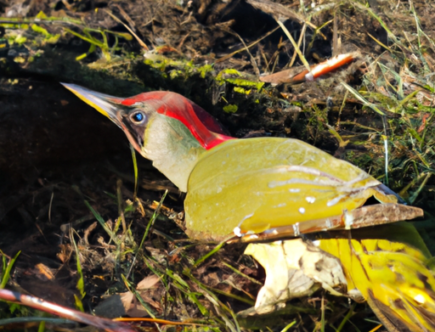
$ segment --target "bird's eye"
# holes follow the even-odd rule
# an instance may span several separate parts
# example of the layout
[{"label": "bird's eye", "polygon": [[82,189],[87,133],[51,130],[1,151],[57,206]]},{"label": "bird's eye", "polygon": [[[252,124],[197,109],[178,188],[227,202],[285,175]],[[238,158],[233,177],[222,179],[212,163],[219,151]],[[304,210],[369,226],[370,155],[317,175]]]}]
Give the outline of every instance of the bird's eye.
[{"label": "bird's eye", "polygon": [[142,123],[145,119],[145,115],[141,112],[137,112],[131,115],[131,117],[132,121],[136,123]]}]

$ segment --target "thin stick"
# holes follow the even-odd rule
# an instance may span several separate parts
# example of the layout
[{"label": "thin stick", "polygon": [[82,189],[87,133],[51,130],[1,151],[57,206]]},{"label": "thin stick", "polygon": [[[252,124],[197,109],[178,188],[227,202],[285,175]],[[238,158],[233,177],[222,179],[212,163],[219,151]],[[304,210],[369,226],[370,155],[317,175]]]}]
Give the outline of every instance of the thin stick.
[{"label": "thin stick", "polygon": [[146,44],[142,41],[132,29],[118,18],[110,11],[109,10],[105,10],[106,13],[110,16],[117,22],[121,24],[135,37],[138,42],[142,47],[144,49],[148,51],[149,49]]},{"label": "thin stick", "polygon": [[246,50],[250,48],[258,43],[262,40],[270,35],[274,32],[279,29],[279,26],[278,26],[273,29],[265,34],[265,35],[261,37],[257,40],[246,46],[246,45],[242,48],[231,53],[217,60],[215,63],[218,63],[226,60],[230,58],[236,54]]},{"label": "thin stick", "polygon": [[[300,37],[298,41],[298,50],[300,46],[304,36],[305,36],[306,28],[307,26],[308,25],[304,24],[301,31]],[[296,48],[293,54],[292,58],[288,66],[290,68],[292,67],[296,58],[297,53]]]},{"label": "thin stick", "polygon": [[309,72],[311,71],[310,66],[302,53],[299,48],[295,41],[288,30],[282,22],[278,19],[276,19],[276,21],[289,39],[298,55],[300,59],[306,68]]}]

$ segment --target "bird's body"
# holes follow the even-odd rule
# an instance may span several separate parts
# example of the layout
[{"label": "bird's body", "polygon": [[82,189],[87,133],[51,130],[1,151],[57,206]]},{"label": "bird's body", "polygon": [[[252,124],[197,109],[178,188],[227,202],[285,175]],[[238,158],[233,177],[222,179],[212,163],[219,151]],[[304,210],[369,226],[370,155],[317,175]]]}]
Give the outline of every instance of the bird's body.
[{"label": "bird's body", "polygon": [[214,238],[223,238],[237,228],[240,233],[259,233],[271,228],[300,223],[307,221],[342,215],[344,210],[352,210],[362,205],[369,197],[374,196],[383,203],[397,203],[396,196],[384,193],[381,189],[381,183],[357,167],[345,161],[337,159],[326,153],[308,144],[296,139],[276,138],[252,138],[243,140],[231,140],[221,144],[202,156],[190,175],[185,203],[187,229],[191,230],[189,235],[199,238],[209,237],[212,233]]},{"label": "bird's body", "polygon": [[[325,230],[332,228],[332,220],[341,220],[347,230],[353,226],[352,214],[372,196],[382,203],[395,204],[398,198],[387,188],[367,173],[347,162],[337,159],[322,151],[299,140],[280,138],[256,138],[240,140],[227,136],[218,123],[200,107],[180,95],[169,92],[151,92],[124,99],[97,93],[75,85],[64,85],[86,102],[108,117],[125,132],[131,144],[182,191],[188,191],[185,203],[186,225],[191,236],[202,239],[206,238],[221,239],[234,230],[240,234],[253,234],[289,225],[295,230],[293,235],[299,235],[299,225],[321,223]],[[428,255],[414,227],[408,224],[410,242],[394,239],[392,231],[384,238],[369,236],[357,239],[349,231],[346,238],[333,237],[326,239],[318,239],[315,243],[323,250],[338,258],[344,271],[349,289],[356,288],[390,331],[435,331],[435,282],[433,273],[423,264]],[[376,234],[376,228],[372,227],[372,233]]]}]

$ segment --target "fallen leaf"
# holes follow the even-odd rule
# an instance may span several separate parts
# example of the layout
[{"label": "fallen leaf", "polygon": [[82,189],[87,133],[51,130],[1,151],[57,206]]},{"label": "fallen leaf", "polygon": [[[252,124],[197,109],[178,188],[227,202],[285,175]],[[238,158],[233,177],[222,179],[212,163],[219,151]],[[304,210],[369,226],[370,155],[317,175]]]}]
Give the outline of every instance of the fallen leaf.
[{"label": "fallen leaf", "polygon": [[270,311],[276,310],[276,305],[280,306],[284,306],[286,301],[293,298],[307,295],[322,287],[335,295],[343,295],[342,290],[347,289],[347,283],[341,266],[338,260],[333,256],[323,251],[316,247],[310,242],[303,241],[302,239],[294,239],[286,241],[279,241],[271,243],[263,243],[251,244],[245,249],[245,254],[253,256],[266,270],[266,278],[265,283],[258,293],[255,308],[259,312],[264,313]]},{"label": "fallen leaf", "polygon": [[144,278],[144,279],[139,282],[136,288],[138,289],[136,290],[140,290],[152,288],[154,286],[159,282],[160,278],[156,275],[151,275]]}]

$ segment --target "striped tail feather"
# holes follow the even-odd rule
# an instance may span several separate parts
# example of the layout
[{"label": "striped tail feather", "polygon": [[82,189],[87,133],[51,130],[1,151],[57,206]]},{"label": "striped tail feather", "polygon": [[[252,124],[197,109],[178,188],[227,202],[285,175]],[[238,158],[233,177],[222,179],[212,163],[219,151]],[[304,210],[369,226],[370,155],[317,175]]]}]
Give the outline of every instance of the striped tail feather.
[{"label": "striped tail feather", "polygon": [[366,300],[374,312],[389,331],[435,331],[435,274],[424,264],[431,256],[423,241],[415,228],[412,224],[403,222],[395,224],[367,228],[349,232],[342,232],[334,238],[323,238],[315,242],[321,249],[339,258],[343,267],[348,284],[348,290],[357,290],[358,295]]}]

